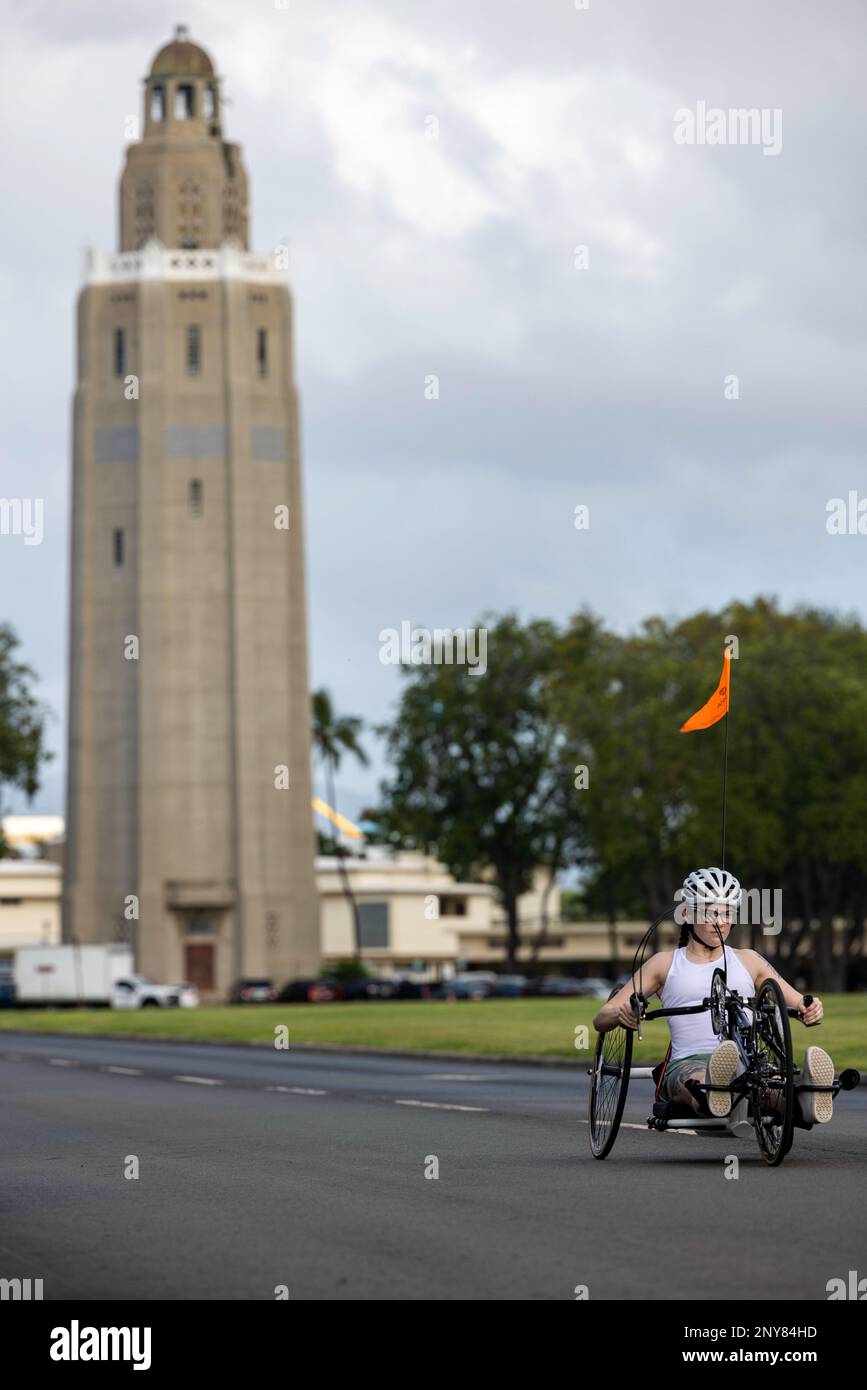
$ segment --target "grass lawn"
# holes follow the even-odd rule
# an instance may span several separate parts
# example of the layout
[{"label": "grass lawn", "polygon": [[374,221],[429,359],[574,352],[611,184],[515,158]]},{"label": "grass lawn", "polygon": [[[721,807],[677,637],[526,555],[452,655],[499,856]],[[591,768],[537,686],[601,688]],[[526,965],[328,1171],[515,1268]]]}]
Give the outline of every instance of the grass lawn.
[{"label": "grass lawn", "polygon": [[[417,1049],[488,1055],[575,1057],[587,1054],[587,1047],[575,1048],[575,1027],[589,1024],[600,1005],[597,1000],[529,999],[446,1002],[421,1001],[202,1007],[194,1009],[124,1011],[100,1010],[0,1010],[0,1030],[42,1031],[63,1034],[100,1034],[143,1038],[272,1044],[277,1026],[287,1026],[290,1043],[330,1043],[411,1051]],[[791,1022],[797,1063],[801,1061],[804,1047],[815,1041],[831,1054],[838,1069],[851,1065],[867,1071],[867,994],[825,996],[826,1018],[819,1027],[807,1030],[796,1021]],[[644,1062],[660,1060],[667,1044],[667,1026],[663,1020],[644,1025],[645,1042],[635,1045],[634,1059]],[[590,1048],[596,1038],[590,1028]]]}]

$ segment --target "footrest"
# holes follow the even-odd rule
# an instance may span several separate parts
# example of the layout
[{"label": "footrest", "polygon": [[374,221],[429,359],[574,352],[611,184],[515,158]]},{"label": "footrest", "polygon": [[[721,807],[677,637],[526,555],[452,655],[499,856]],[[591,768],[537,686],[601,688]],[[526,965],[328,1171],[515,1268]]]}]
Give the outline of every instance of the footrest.
[{"label": "footrest", "polygon": [[679,1102],[663,1101],[658,1101],[653,1104],[653,1118],[667,1120],[693,1120],[700,1118],[691,1107]]}]

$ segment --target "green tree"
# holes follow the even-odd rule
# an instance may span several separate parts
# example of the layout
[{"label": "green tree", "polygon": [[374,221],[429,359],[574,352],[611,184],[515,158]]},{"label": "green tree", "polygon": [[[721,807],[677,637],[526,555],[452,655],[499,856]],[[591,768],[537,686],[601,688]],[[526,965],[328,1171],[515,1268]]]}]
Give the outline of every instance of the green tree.
[{"label": "green tree", "polygon": [[382,785],[382,806],[374,815],[385,833],[437,857],[456,879],[491,879],[507,920],[507,967],[516,968],[519,947],[518,899],[531,888],[533,871],[540,865],[555,873],[575,850],[576,818],[564,816],[572,780],[570,753],[548,715],[547,699],[556,633],[554,625],[539,620],[523,626],[513,614],[488,625],[488,670],[477,676],[466,666],[424,665],[404,668],[405,687],[394,723],[381,729],[395,774]]},{"label": "green tree", "polygon": [[[40,788],[40,767],[53,756],[45,747],[45,726],[48,709],[33,696],[32,685],[36,678],[31,668],[18,659],[19,642],[9,624],[0,624],[0,816],[3,809],[3,792],[5,787],[14,787],[23,791],[30,800]],[[0,858],[10,853],[9,847],[4,841],[0,822]]]},{"label": "green tree", "polygon": [[[652,616],[627,637],[611,633],[592,613],[578,613],[562,632],[544,621],[522,626],[511,616],[489,624],[489,671],[481,678],[455,667],[411,667],[395,724],[384,732],[396,775],[383,789],[385,808],[377,815],[385,834],[436,853],[456,877],[492,877],[508,918],[508,965],[518,963],[517,900],[530,886],[533,868],[579,867],[582,905],[609,923],[612,968],[619,959],[616,925],[625,917],[644,918],[674,907],[674,895],[689,868],[721,862],[724,721],[699,733],[680,734],[680,725],[708,699],[719,676],[726,638],[736,637],[740,648],[732,670],[726,863],[748,888],[780,897],[782,922],[749,921],[740,937],[819,990],[838,989],[864,968],[864,924],[867,905],[867,634],[857,620],[805,607],[783,614],[774,600],[761,597],[673,622]],[[532,955],[544,944],[545,905]],[[586,786],[573,775],[586,767]]]},{"label": "green tree", "polygon": [[[565,634],[557,662],[554,708],[572,740],[589,739],[592,760],[586,829],[590,847],[586,896],[591,907],[603,909],[612,922],[642,896],[648,913],[665,909],[688,867],[720,861],[724,723],[684,736],[679,724],[707,699],[719,674],[725,637],[738,637],[729,720],[729,776],[727,862],[746,886],[781,895],[783,932],[770,938],[752,921],[743,941],[808,975],[816,989],[840,988],[862,953],[867,879],[867,838],[862,834],[867,804],[867,635],[855,620],[805,608],[784,615],[771,599],[759,598],[750,604],[735,603],[716,613],[702,612],[676,623],[648,618],[636,635],[606,639],[594,656],[595,673],[582,666],[580,621]],[[835,918],[847,921],[844,934],[834,927]]]}]

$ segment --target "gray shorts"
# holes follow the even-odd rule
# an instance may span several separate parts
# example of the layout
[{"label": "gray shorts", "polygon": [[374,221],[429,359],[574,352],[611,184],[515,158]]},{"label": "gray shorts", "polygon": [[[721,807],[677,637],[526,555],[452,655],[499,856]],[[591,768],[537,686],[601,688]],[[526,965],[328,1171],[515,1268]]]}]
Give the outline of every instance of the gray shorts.
[{"label": "gray shorts", "polygon": [[681,1057],[669,1063],[663,1075],[660,1097],[665,1100],[672,1100],[677,1081],[685,1081],[701,1067],[701,1074],[698,1079],[704,1080],[706,1066],[709,1059],[712,1054],[708,1052]]}]

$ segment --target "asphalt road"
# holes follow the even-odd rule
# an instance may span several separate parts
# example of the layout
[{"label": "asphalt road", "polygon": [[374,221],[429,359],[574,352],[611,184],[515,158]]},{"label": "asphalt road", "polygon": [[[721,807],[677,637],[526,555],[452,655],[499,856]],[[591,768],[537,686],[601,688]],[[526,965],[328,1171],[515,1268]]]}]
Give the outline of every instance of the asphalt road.
[{"label": "asphalt road", "polygon": [[[573,1069],[73,1038],[2,1034],[0,1044],[0,1278],[43,1278],[45,1299],[274,1299],[276,1286],[286,1285],[291,1299],[574,1299],[577,1285],[587,1285],[591,1299],[826,1299],[826,1281],[854,1269],[867,1275],[867,1205],[864,1201],[866,1090],[840,1095],[831,1125],[795,1134],[794,1149],[780,1170],[767,1169],[752,1138],[734,1141],[647,1132],[651,1083],[635,1080],[618,1144],[606,1162],[595,1161],[587,1150],[585,1063]],[[738,1179],[726,1179],[724,1157],[734,1153],[740,1160]],[[138,1179],[123,1176],[130,1155],[138,1159]],[[425,1178],[436,1158],[439,1178]]]}]

